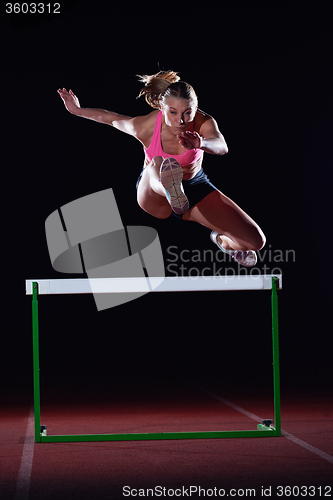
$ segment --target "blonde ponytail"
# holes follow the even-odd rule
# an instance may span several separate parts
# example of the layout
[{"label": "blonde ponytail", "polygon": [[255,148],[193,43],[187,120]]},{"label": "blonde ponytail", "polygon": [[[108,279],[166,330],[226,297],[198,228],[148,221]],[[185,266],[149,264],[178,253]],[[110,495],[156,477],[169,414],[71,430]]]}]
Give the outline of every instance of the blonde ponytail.
[{"label": "blonde ponytail", "polygon": [[145,84],[145,87],[141,89],[138,98],[145,95],[145,99],[148,104],[155,109],[160,109],[160,100],[170,84],[178,82],[180,78],[176,72],[172,71],[161,71],[154,75],[138,75],[139,81]]}]

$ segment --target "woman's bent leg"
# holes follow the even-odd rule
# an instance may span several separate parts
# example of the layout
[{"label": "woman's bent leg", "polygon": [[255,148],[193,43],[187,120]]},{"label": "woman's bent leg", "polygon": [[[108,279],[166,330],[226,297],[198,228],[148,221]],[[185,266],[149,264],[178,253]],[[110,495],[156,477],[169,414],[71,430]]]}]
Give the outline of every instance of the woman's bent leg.
[{"label": "woman's bent leg", "polygon": [[219,233],[218,240],[226,250],[260,250],[265,244],[265,237],[259,226],[235,203],[219,191],[214,191],[198,203],[183,215],[183,220],[192,221],[199,223]]},{"label": "woman's bent leg", "polygon": [[165,190],[161,184],[160,179],[160,168],[163,161],[163,157],[155,157],[145,168],[138,186],[137,193],[137,200],[140,207],[149,214],[160,219],[168,218],[171,214],[172,210],[166,198]]}]

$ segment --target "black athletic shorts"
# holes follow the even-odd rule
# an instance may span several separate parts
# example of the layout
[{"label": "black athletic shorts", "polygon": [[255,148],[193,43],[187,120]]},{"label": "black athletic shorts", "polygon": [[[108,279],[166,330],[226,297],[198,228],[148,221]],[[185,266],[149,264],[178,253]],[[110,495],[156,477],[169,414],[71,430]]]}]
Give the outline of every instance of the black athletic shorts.
[{"label": "black athletic shorts", "polygon": [[[185,193],[189,201],[190,208],[194,206],[198,203],[209,194],[218,189],[209,180],[202,168],[194,177],[188,180],[183,180],[182,182]],[[142,170],[137,182],[136,186],[137,190],[144,170]],[[183,214],[177,214],[173,212],[172,213],[176,218],[182,219]]]}]

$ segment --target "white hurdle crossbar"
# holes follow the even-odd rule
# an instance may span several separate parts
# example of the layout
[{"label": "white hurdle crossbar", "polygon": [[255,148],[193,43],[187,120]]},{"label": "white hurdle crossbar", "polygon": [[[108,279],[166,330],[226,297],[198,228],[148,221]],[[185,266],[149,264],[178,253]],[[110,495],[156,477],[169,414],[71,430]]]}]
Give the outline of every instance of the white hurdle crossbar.
[{"label": "white hurdle crossbar", "polygon": [[26,280],[26,295],[32,295],[33,291],[33,283],[38,283],[38,294],[80,294],[95,293],[127,293],[150,292],[179,292],[202,291],[224,291],[247,290],[272,290],[272,278],[277,279],[277,289],[282,288],[282,274],[274,276],[272,275],[243,275],[221,276],[200,276],[194,277],[184,276],[170,277],[130,278],[76,279],[46,279]]},{"label": "white hurdle crossbar", "polygon": [[[68,442],[91,441],[117,441],[208,438],[255,437],[281,436],[280,397],[279,343],[278,332],[278,315],[277,290],[282,288],[282,275],[259,275],[210,276],[192,276],[135,278],[71,279],[32,279],[26,280],[26,295],[32,295],[33,364],[35,428],[35,442]],[[63,294],[114,293],[127,293],[217,291],[237,291],[240,290],[271,290],[272,320],[273,374],[274,404],[274,426],[272,420],[264,420],[262,424],[258,424],[257,430],[225,431],[211,431],[152,433],[66,435],[49,436],[46,432],[46,426],[40,426],[40,383],[39,358],[38,295]]]}]

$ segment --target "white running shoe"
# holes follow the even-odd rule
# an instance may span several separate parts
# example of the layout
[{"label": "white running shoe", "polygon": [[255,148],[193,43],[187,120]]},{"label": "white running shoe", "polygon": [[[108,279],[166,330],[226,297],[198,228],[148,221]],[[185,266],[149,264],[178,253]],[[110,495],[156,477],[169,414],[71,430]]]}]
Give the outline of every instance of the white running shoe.
[{"label": "white running shoe", "polygon": [[225,253],[231,255],[234,260],[238,263],[246,267],[253,267],[257,262],[257,255],[255,251],[251,250],[244,251],[236,250],[228,250],[224,249],[220,243],[219,243],[217,238],[219,234],[214,230],[210,235],[211,240]]},{"label": "white running shoe", "polygon": [[246,267],[252,267],[256,265],[257,261],[257,255],[255,251],[251,250],[246,250],[248,251],[235,251],[235,252],[232,256],[233,259],[240,264]]},{"label": "white running shoe", "polygon": [[184,192],[182,184],[183,174],[182,169],[179,163],[176,159],[172,158],[165,158],[161,165],[160,172],[160,180],[166,192],[167,201],[168,201],[173,211],[177,214],[182,214],[186,212],[189,208],[189,202]]}]

